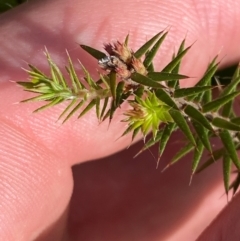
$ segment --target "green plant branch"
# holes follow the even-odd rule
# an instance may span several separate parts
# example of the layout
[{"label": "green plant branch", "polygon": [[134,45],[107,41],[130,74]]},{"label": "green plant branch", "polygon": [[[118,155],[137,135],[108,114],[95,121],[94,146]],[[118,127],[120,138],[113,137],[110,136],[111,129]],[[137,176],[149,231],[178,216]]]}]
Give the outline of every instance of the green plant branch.
[{"label": "green plant branch", "polygon": [[[137,155],[155,144],[159,144],[158,164],[172,134],[176,130],[181,130],[186,138],[186,143],[180,151],[170,161],[166,168],[174,164],[187,154],[193,152],[191,180],[194,174],[203,170],[216,161],[222,158],[223,166],[223,176],[226,193],[231,189],[236,192],[240,183],[240,162],[236,151],[240,148],[240,118],[233,111],[233,101],[240,93],[237,89],[240,79],[240,68],[238,67],[229,85],[225,87],[218,97],[213,99],[211,80],[218,68],[217,55],[211,62],[200,80],[195,87],[185,88],[179,88],[179,80],[188,78],[187,76],[179,73],[180,66],[183,58],[191,47],[185,47],[185,40],[183,40],[176,54],[174,54],[171,61],[160,71],[155,71],[153,60],[167,35],[167,32],[160,32],[154,36],[135,52],[128,45],[129,36],[122,42],[104,45],[105,53],[85,45],[79,45],[97,60],[99,65],[102,70],[98,80],[94,80],[84,66],[80,63],[84,78],[79,78],[68,54],[68,65],[66,69],[70,79],[69,83],[46,51],[46,55],[50,69],[50,76],[46,75],[30,64],[28,72],[31,82],[18,82],[26,91],[33,92],[38,95],[21,102],[38,101],[45,101],[49,102],[35,111],[40,111],[68,100],[69,104],[59,117],[65,122],[74,114],[79,112],[78,119],[95,107],[97,117],[101,122],[108,118],[112,119],[116,110],[126,101],[129,105],[129,109],[124,112],[125,119],[122,120],[129,125],[122,135],[132,133],[133,140],[138,133],[142,133],[144,140],[148,133],[152,131],[152,136]],[[222,148],[215,150],[210,143],[213,137],[218,137],[222,144]],[[233,164],[238,173],[236,179],[230,184],[230,177],[232,170]],[[205,149],[210,153],[210,157],[204,164],[200,164]],[[81,109],[84,104],[85,108]]]}]

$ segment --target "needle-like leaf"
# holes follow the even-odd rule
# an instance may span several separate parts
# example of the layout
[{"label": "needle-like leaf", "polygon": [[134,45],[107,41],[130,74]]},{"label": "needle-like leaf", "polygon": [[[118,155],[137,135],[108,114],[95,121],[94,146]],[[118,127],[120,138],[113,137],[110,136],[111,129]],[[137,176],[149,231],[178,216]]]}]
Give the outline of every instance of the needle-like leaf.
[{"label": "needle-like leaf", "polygon": [[223,169],[224,185],[226,194],[228,194],[229,188],[230,177],[231,169],[231,159],[228,154],[225,154],[223,157]]},{"label": "needle-like leaf", "polygon": [[188,51],[191,47],[190,45],[189,47],[188,47],[179,54],[168,64],[166,64],[168,65],[164,67],[161,72],[171,72],[180,62],[184,56]]},{"label": "needle-like leaf", "polygon": [[[168,81],[167,84],[170,88],[173,88],[178,89],[179,87],[179,80],[171,80],[173,81]],[[181,43],[177,53],[177,55],[181,54],[184,50],[185,46],[185,38]],[[177,73],[178,75],[180,67],[181,63],[181,60],[173,69],[171,72],[173,73]],[[172,58],[172,61],[175,57],[175,53]]]},{"label": "needle-like leaf", "polygon": [[[205,86],[210,84],[211,83],[211,79],[216,72],[218,67],[219,63],[214,64],[214,66],[212,63],[210,64],[211,68],[208,68],[207,72],[204,75],[196,85],[197,86]],[[216,61],[214,60],[213,60],[214,62]]]},{"label": "needle-like leaf", "polygon": [[115,104],[116,106],[120,106],[122,96],[124,89],[124,85],[126,84],[122,81],[118,83],[116,89],[116,93]]},{"label": "needle-like leaf", "polygon": [[197,143],[197,148],[195,148],[194,153],[192,164],[192,175],[195,174],[196,171],[199,164],[201,158],[203,154],[204,148],[204,147],[201,141],[200,142],[198,138]]},{"label": "needle-like leaf", "polygon": [[159,142],[161,138],[163,133],[163,129],[162,129],[158,131],[155,138],[151,137],[148,141],[148,142],[144,144],[144,145],[141,149],[134,157],[134,158],[141,154],[144,151],[148,149],[152,146]]},{"label": "needle-like leaf", "polygon": [[209,130],[207,129],[201,124],[198,121],[192,120],[192,124],[196,132],[196,135],[197,133],[199,139],[207,150],[211,153],[212,153],[212,150],[211,145],[209,139],[209,135],[208,137]]},{"label": "needle-like leaf", "polygon": [[223,145],[225,148],[229,156],[230,157],[237,168],[240,169],[240,161],[239,161],[235,146],[231,136],[228,130],[222,130],[219,134],[220,137],[222,141]]},{"label": "needle-like leaf", "polygon": [[[201,79],[196,85],[196,87],[205,86],[210,86],[211,84],[211,79],[216,72],[218,67],[219,63],[213,65],[213,63],[210,64],[211,68],[208,68],[207,72],[204,75]],[[204,93],[207,93],[206,91],[202,93],[201,94],[200,92],[198,96],[192,96],[187,99],[191,100],[200,101],[203,97]],[[205,97],[206,100],[207,99],[210,97],[208,92],[208,97],[206,98],[206,95]],[[215,62],[214,60],[213,62]]]},{"label": "needle-like leaf", "polygon": [[116,99],[116,84],[117,86],[116,81],[116,72],[112,72],[114,71],[110,72],[110,78],[109,76],[110,80],[110,88],[112,95],[113,99]]},{"label": "needle-like leaf", "polygon": [[204,113],[209,112],[214,110],[215,111],[219,109],[221,107],[228,102],[232,100],[240,94],[240,91],[235,91],[237,92],[234,92],[225,96],[218,98],[215,100],[214,100],[211,102],[204,105],[203,105],[202,109]]},{"label": "needle-like leaf", "polygon": [[160,32],[154,36],[142,46],[134,53],[134,55],[137,59],[138,58],[142,57],[151,47],[158,39],[162,34],[164,32],[162,31]]},{"label": "needle-like leaf", "polygon": [[177,110],[171,109],[169,112],[171,116],[177,125],[181,130],[193,146],[196,146],[195,140],[193,135],[184,117],[181,112]]},{"label": "needle-like leaf", "polygon": [[240,117],[235,117],[231,119],[231,123],[232,122],[237,125],[240,125]]},{"label": "needle-like leaf", "polygon": [[67,116],[63,121],[62,123],[64,123],[75,113],[81,108],[84,103],[84,101],[82,100],[80,101],[79,102],[72,110],[71,110]]},{"label": "needle-like leaf", "polygon": [[215,117],[212,122],[213,125],[220,128],[230,130],[236,131],[240,131],[240,126],[233,123],[225,119],[219,117]]},{"label": "needle-like leaf", "polygon": [[73,99],[71,102],[64,110],[60,115],[58,119],[59,120],[74,106],[76,104],[77,100],[78,99]]},{"label": "needle-like leaf", "polygon": [[189,143],[186,145],[178,152],[177,153],[172,159],[170,162],[162,171],[163,172],[172,165],[179,161],[180,160],[194,149],[194,145],[193,147],[192,143]]},{"label": "needle-like leaf", "polygon": [[213,88],[212,86],[201,86],[197,87],[193,87],[187,88],[176,89],[174,92],[174,97],[176,98],[180,98],[190,96],[195,96],[200,93],[205,92],[203,91],[209,90]]},{"label": "needle-like leaf", "polygon": [[176,73],[158,72],[149,72],[147,75],[149,78],[158,82],[159,81],[170,81],[174,80],[183,79],[189,78],[189,77],[185,75],[181,75]]},{"label": "needle-like leaf", "polygon": [[220,148],[220,149],[213,151],[213,152],[210,158],[208,159],[198,168],[197,169],[195,173],[199,173],[206,169],[208,167],[212,164],[216,162],[217,161],[222,158],[225,153],[225,149],[224,148]]},{"label": "needle-like leaf", "polygon": [[240,185],[240,174],[238,173],[237,177],[235,179],[231,184],[229,187],[229,191],[231,189],[233,189],[233,195],[236,193]]},{"label": "needle-like leaf", "polygon": [[232,106],[233,108],[233,103],[234,101],[232,100],[228,102],[223,106],[222,110],[221,115],[226,118],[230,118],[233,114],[233,111],[234,113]]},{"label": "needle-like leaf", "polygon": [[98,60],[103,58],[106,57],[106,54],[100,51],[88,46],[84,45],[80,45],[80,47],[90,54],[92,56]]},{"label": "needle-like leaf", "polygon": [[58,97],[54,99],[49,103],[40,107],[33,111],[33,113],[36,113],[46,109],[50,107],[52,107],[58,104],[59,104],[65,100],[61,97]]},{"label": "needle-like leaf", "polygon": [[178,108],[176,104],[170,96],[170,95],[166,93],[163,89],[157,89],[155,92],[156,95],[158,99],[159,99],[166,104],[171,107],[175,109],[179,109]]},{"label": "needle-like leaf", "polygon": [[156,43],[152,48],[151,50],[147,52],[146,56],[143,63],[146,68],[150,67],[149,66],[152,62],[154,58],[158,51],[158,50],[165,38],[168,33],[169,32],[165,32]]},{"label": "needle-like leaf", "polygon": [[226,86],[220,94],[219,96],[222,97],[227,95],[231,93],[236,91],[236,88],[237,86],[240,82],[240,66],[238,66],[237,71],[236,69],[235,74],[232,80],[229,84],[229,85]]},{"label": "needle-like leaf", "polygon": [[96,104],[97,100],[95,99],[93,99],[85,108],[79,115],[78,118],[80,118],[93,108]]},{"label": "needle-like leaf", "polygon": [[135,73],[132,74],[131,77],[132,80],[142,85],[149,86],[147,87],[160,88],[165,88],[164,86],[151,79],[148,77],[135,72]]},{"label": "needle-like leaf", "polygon": [[100,116],[101,121],[104,115],[108,104],[109,99],[107,96],[104,100],[104,102],[102,110]]},{"label": "needle-like leaf", "polygon": [[169,123],[167,126],[166,124],[163,130],[159,144],[158,162],[159,162],[162,155],[165,149],[170,137],[172,133],[176,128],[176,124],[174,123]]},{"label": "needle-like leaf", "polygon": [[211,131],[213,131],[213,129],[211,125],[204,115],[198,110],[194,107],[190,105],[187,105],[184,110],[185,113],[190,117],[198,122],[206,128]]}]

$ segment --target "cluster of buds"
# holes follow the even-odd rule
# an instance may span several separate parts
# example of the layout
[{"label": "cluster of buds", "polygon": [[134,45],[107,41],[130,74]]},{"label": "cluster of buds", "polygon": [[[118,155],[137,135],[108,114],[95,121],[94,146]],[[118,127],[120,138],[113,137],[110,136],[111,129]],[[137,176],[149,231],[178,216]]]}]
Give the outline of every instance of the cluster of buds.
[{"label": "cluster of buds", "polygon": [[135,101],[129,100],[129,103],[132,108],[132,109],[125,112],[124,115],[128,117],[123,121],[128,123],[130,129],[133,130],[140,128],[143,135],[146,136],[151,129],[152,131],[154,140],[156,138],[157,132],[161,123],[168,123],[173,121],[169,113],[169,111],[170,107],[166,105],[161,101],[158,99],[154,93],[149,92],[147,96],[143,99],[140,98],[136,96],[136,97]]},{"label": "cluster of buds", "polygon": [[98,61],[100,67],[105,70],[108,71],[112,71],[116,72],[119,78],[123,80],[129,80],[132,73],[135,72],[145,75],[147,74],[147,71],[141,60],[135,57],[133,51],[129,49],[126,43],[121,43],[117,41],[118,42],[116,42],[112,44],[105,44],[104,48],[107,52],[109,55],[103,58]]}]

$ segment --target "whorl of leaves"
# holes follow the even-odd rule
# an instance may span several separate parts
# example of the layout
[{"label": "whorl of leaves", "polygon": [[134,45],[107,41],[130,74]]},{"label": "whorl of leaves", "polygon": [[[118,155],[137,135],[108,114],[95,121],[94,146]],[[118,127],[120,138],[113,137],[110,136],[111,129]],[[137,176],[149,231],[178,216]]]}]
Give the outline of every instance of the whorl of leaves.
[{"label": "whorl of leaves", "polygon": [[[26,91],[33,92],[38,95],[21,102],[38,101],[46,101],[47,103],[35,111],[51,107],[65,101],[70,102],[59,118],[64,122],[78,112],[78,119],[95,107],[97,117],[101,122],[108,118],[111,122],[115,112],[124,102],[128,102],[130,109],[123,114],[127,117],[123,120],[129,125],[123,135],[131,133],[133,140],[139,132],[145,137],[150,130],[153,135],[137,155],[155,144],[159,145],[158,163],[163,153],[172,133],[179,129],[186,136],[186,143],[180,151],[175,155],[166,168],[177,162],[188,153],[193,152],[192,167],[192,176],[201,171],[216,161],[222,160],[224,183],[226,194],[231,189],[236,192],[240,183],[240,162],[236,151],[240,149],[240,117],[236,116],[233,109],[233,101],[240,93],[237,89],[240,79],[240,68],[237,68],[232,80],[222,91],[217,98],[213,98],[211,80],[218,67],[217,56],[212,60],[203,76],[194,88],[179,88],[179,80],[189,78],[179,73],[181,61],[190,47],[185,47],[185,40],[183,40],[177,52],[169,63],[161,71],[155,71],[153,61],[168,32],[160,32],[154,36],[136,51],[131,50],[128,46],[128,35],[123,43],[117,42],[113,44],[105,45],[106,54],[88,46],[80,45],[84,50],[97,59],[100,67],[104,70],[97,80],[92,79],[90,73],[81,65],[84,76],[83,79],[79,78],[69,56],[67,70],[70,80],[69,84],[46,50],[46,54],[50,68],[50,75],[48,76],[32,65],[28,71],[30,78],[30,82],[18,82]],[[221,149],[213,149],[211,142],[212,137],[219,138],[222,144]],[[230,184],[230,177],[233,165],[237,174],[236,179]],[[205,149],[209,154],[209,159],[199,165]]]}]

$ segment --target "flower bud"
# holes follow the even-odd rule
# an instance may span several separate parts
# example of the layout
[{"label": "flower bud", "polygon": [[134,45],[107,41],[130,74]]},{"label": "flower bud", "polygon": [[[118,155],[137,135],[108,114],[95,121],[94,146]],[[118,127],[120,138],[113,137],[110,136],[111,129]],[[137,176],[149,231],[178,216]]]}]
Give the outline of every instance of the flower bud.
[{"label": "flower bud", "polygon": [[109,53],[109,55],[118,57],[120,59],[125,63],[127,64],[130,63],[133,55],[131,50],[128,48],[126,44],[123,44],[118,41],[111,45],[112,44],[107,44],[104,46],[105,50]]},{"label": "flower bud", "polygon": [[134,57],[132,59],[132,66],[136,72],[143,75],[147,75],[147,71],[141,60]]}]

